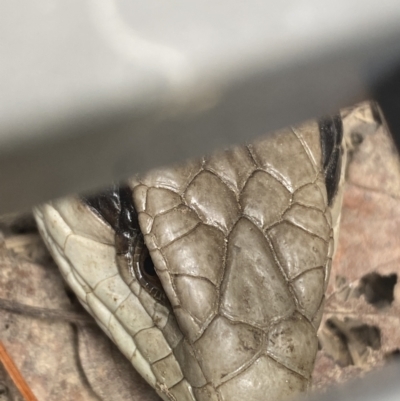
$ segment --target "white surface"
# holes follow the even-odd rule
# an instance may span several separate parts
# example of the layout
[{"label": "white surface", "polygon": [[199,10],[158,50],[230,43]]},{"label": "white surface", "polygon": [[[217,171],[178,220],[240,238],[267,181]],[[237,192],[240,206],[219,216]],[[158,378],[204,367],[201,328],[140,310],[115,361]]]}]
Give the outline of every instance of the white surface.
[{"label": "white surface", "polygon": [[313,0],[258,1],[237,2],[221,1],[148,0],[144,2],[123,0],[30,0],[19,2],[1,2],[0,22],[0,213],[30,207],[33,203],[71,192],[94,188],[139,171],[214,149],[307,118],[334,111],[364,97],[366,92],[400,56],[400,4],[397,0],[324,2]]}]

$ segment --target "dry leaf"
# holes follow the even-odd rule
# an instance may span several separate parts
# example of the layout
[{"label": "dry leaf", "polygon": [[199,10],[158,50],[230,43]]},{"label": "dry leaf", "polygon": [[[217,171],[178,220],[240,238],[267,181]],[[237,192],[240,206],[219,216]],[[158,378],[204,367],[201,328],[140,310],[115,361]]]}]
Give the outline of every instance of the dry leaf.
[{"label": "dry leaf", "polygon": [[336,255],[327,292],[327,300],[319,334],[321,349],[318,354],[314,374],[314,387],[320,389],[334,383],[341,383],[351,378],[362,375],[376,367],[382,366],[388,359],[398,354],[400,345],[400,333],[398,329],[400,321],[400,287],[397,283],[400,272],[400,249],[398,242],[400,235],[400,165],[398,155],[383,125],[378,125],[369,104],[354,109],[346,118],[344,124],[348,129],[346,133],[350,139],[353,146],[348,172],[343,204],[340,237]]},{"label": "dry leaf", "polygon": [[[90,401],[96,399],[91,394],[91,390],[81,387],[85,380],[75,373],[79,368],[75,343],[75,333],[69,322],[51,319],[32,318],[29,314],[13,313],[4,309],[0,311],[1,338],[5,346],[32,389],[38,400],[52,400],[69,399]],[[6,248],[3,243],[1,255],[0,298],[15,302],[19,305],[60,310],[70,310],[70,301],[64,290],[64,285],[52,263],[42,265],[30,262],[18,257]]]}]

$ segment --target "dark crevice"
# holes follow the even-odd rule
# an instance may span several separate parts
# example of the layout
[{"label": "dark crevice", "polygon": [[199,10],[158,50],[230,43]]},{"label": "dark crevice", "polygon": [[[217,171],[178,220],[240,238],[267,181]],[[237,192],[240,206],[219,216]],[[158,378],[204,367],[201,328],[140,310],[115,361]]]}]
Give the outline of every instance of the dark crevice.
[{"label": "dark crevice", "polygon": [[64,284],[65,293],[71,305],[79,309],[82,307],[79,301],[78,300],[76,295],[69,286],[65,285]]},{"label": "dark crevice", "polygon": [[392,274],[385,276],[374,272],[363,276],[358,287],[358,291],[360,292],[360,295],[364,295],[366,301],[377,308],[382,308],[391,305],[394,299],[394,288],[397,282],[397,274]]},{"label": "dark crevice", "polygon": [[361,324],[363,325],[352,327],[350,330],[350,332],[356,341],[365,346],[370,347],[375,350],[380,349],[381,345],[381,334],[380,329],[376,326],[372,326],[365,324]]},{"label": "dark crevice", "polygon": [[352,144],[354,148],[356,148],[360,146],[364,140],[364,135],[358,132],[353,132],[350,134],[351,144]]},{"label": "dark crevice", "polygon": [[390,352],[385,354],[385,357],[386,361],[391,362],[399,362],[400,360],[400,349],[398,348],[396,348],[396,349]]},{"label": "dark crevice", "polygon": [[8,395],[9,391],[8,392],[8,387],[3,383],[0,382],[0,395],[4,396]]},{"label": "dark crevice", "polygon": [[35,233],[37,232],[37,227],[34,219],[32,213],[17,213],[13,214],[7,215],[0,217],[0,230],[4,236],[9,237],[7,236]]},{"label": "dark crevice", "polygon": [[369,325],[353,319],[346,319],[342,321],[336,318],[326,320],[325,329],[321,334],[320,339],[324,351],[329,355],[342,367],[353,365],[363,367],[367,362],[369,353],[367,349],[378,350],[381,348],[381,331],[377,326]]}]

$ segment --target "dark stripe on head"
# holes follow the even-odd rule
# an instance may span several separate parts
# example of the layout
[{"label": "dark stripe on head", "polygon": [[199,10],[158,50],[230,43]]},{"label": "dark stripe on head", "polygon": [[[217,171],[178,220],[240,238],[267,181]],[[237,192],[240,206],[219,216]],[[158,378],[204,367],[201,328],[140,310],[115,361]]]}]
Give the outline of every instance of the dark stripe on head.
[{"label": "dark stripe on head", "polygon": [[319,122],[320,141],[322,152],[322,162],[328,199],[328,203],[330,206],[337,192],[341,175],[342,155],[343,125],[340,115],[336,115],[334,116],[329,116],[322,118]]},{"label": "dark stripe on head", "polygon": [[144,243],[143,236],[140,229],[138,221],[138,216],[133,203],[133,197],[132,190],[127,186],[115,186],[94,196],[86,197],[81,198],[94,212],[114,229],[115,235],[116,259],[119,271],[126,284],[130,285],[132,276],[134,276],[140,284],[154,299],[167,306],[168,302],[148,250]]},{"label": "dark stripe on head", "polygon": [[82,197],[82,200],[98,215],[104,220],[118,233],[129,233],[133,234],[140,233],[137,214],[133,204],[133,198],[131,189],[127,186],[120,186],[116,185],[111,188],[95,195],[94,196]]}]

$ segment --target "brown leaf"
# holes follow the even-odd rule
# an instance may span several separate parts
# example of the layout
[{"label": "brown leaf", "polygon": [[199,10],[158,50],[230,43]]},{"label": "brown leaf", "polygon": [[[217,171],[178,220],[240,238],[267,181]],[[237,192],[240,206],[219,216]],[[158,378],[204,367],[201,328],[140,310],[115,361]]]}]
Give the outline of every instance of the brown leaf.
[{"label": "brown leaf", "polygon": [[400,333],[398,329],[400,321],[400,287],[397,283],[400,272],[400,248],[398,244],[400,236],[400,165],[398,155],[387,132],[382,125],[377,123],[369,104],[363,104],[348,114],[344,121],[345,132],[353,148],[351,152],[343,203],[339,241],[327,293],[325,310],[319,333],[321,350],[318,354],[314,372],[314,388],[323,388],[334,383],[341,383],[351,378],[363,375],[368,371],[385,364],[390,357],[397,354],[400,346]]},{"label": "brown leaf", "polygon": [[[75,374],[79,368],[75,344],[75,334],[73,328],[68,322],[57,320],[32,317],[22,312],[17,314],[0,308],[0,333],[2,341],[34,393],[39,400],[58,400],[62,399],[87,400],[96,400],[80,376]],[[0,298],[16,302],[20,305],[24,305],[46,309],[71,310],[71,303],[64,290],[64,284],[52,263],[40,264],[29,262],[15,254],[5,247],[7,240],[3,241],[0,257]]]}]

